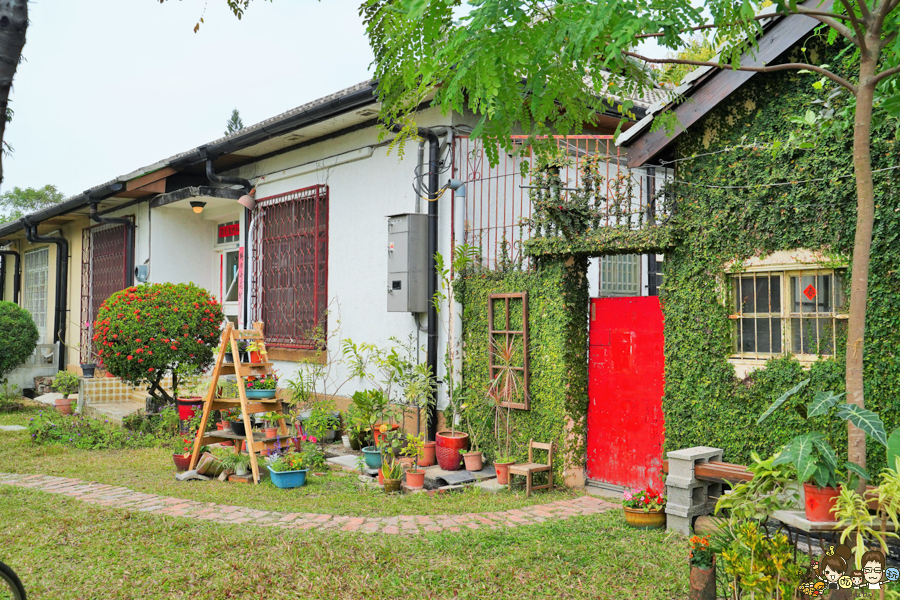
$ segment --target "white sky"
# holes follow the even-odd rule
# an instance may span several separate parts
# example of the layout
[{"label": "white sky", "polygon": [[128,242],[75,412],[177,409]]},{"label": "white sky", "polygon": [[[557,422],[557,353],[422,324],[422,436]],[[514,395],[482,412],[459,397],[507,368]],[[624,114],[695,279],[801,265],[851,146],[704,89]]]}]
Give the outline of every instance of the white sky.
[{"label": "white sky", "polygon": [[220,137],[233,108],[238,108],[246,126],[367,79],[372,56],[358,11],[360,0],[256,0],[240,22],[225,8],[225,0],[209,0],[204,23],[195,35],[192,28],[203,11],[204,0],[168,0],[164,5],[155,0],[35,0],[29,3],[30,24],[22,63],[17,72],[11,97],[15,115],[4,137],[16,150],[13,156],[4,158],[4,189],[55,184],[67,197],[156,161]]}]

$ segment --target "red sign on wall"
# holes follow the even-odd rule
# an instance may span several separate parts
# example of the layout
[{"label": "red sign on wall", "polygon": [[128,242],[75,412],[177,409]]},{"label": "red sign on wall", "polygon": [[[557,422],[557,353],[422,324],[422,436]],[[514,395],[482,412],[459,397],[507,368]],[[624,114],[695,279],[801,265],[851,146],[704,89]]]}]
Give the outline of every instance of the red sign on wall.
[{"label": "red sign on wall", "polygon": [[225,224],[219,225],[218,230],[218,238],[224,238],[234,236],[238,236],[240,233],[240,227],[239,223],[231,223],[229,224]]},{"label": "red sign on wall", "polygon": [[803,294],[810,300],[813,300],[817,294],[817,290],[811,283],[808,287],[803,290]]},{"label": "red sign on wall", "polygon": [[238,251],[238,272],[237,276],[238,294],[238,328],[244,329],[243,318],[244,294],[244,257],[245,251],[244,247],[240,247]]}]

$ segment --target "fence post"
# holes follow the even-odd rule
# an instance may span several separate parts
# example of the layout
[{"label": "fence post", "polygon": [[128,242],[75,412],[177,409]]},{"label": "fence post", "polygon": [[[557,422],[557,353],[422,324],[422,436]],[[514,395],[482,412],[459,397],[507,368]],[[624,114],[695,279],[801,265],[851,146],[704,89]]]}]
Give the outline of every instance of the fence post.
[{"label": "fence post", "polygon": [[722,461],[723,449],[699,446],[675,451],[667,452],[668,464],[668,474],[666,481],[667,505],[666,503],[667,530],[674,530],[685,535],[690,535],[694,517],[709,514],[708,499],[710,492],[720,492],[721,484],[701,481],[695,477],[695,466],[712,461]]}]

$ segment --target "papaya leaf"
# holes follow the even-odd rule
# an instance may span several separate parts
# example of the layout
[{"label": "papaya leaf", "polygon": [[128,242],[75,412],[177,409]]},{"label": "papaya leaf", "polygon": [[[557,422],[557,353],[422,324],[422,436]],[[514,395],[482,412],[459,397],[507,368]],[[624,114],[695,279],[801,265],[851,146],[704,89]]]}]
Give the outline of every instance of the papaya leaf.
[{"label": "papaya leaf", "polygon": [[856,426],[875,439],[884,446],[887,447],[887,438],[883,422],[877,414],[854,404],[843,404],[837,412],[838,417],[849,421]]},{"label": "papaya leaf", "polygon": [[809,405],[807,413],[810,418],[826,414],[846,393],[836,394],[830,391],[826,392],[816,392],[814,399]]},{"label": "papaya leaf", "polygon": [[792,396],[804,388],[810,381],[810,379],[806,379],[795,386],[783,394],[777,399],[773,403],[757,421],[757,424],[760,424],[786,401]]}]

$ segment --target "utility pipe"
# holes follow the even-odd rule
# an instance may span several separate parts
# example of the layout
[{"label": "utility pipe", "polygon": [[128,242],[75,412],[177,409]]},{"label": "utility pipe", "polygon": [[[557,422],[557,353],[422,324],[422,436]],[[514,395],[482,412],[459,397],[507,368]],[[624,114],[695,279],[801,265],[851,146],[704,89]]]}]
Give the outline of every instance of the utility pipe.
[{"label": "utility pipe", "polygon": [[134,285],[135,253],[135,223],[130,219],[122,217],[116,218],[100,216],[97,209],[100,200],[93,196],[91,190],[86,190],[83,195],[88,199],[90,206],[90,216],[92,220],[99,224],[122,224],[125,228],[126,233],[125,248],[125,274],[124,283],[126,288]]},{"label": "utility pipe", "polygon": [[57,245],[56,292],[53,336],[53,342],[62,341],[59,346],[58,357],[58,369],[63,372],[66,368],[65,343],[67,316],[68,253],[69,249],[67,240],[63,237],[40,236],[37,232],[37,224],[32,223],[27,215],[21,219],[28,241],[32,243],[52,243]]},{"label": "utility pipe", "polygon": [[[13,298],[13,303],[19,304],[20,291],[21,287],[21,257],[18,251],[8,250],[0,250],[0,257],[7,256],[14,256],[14,267]],[[5,268],[3,268],[3,277],[0,277],[0,297],[2,297],[2,292],[5,285]]]},{"label": "utility pipe", "polygon": [[205,145],[198,148],[201,159],[206,161],[206,175],[210,182],[215,183],[229,185],[239,185],[243,187],[248,195],[252,188],[252,184],[247,180],[242,178],[218,175],[214,171],[214,157],[209,154]]}]

